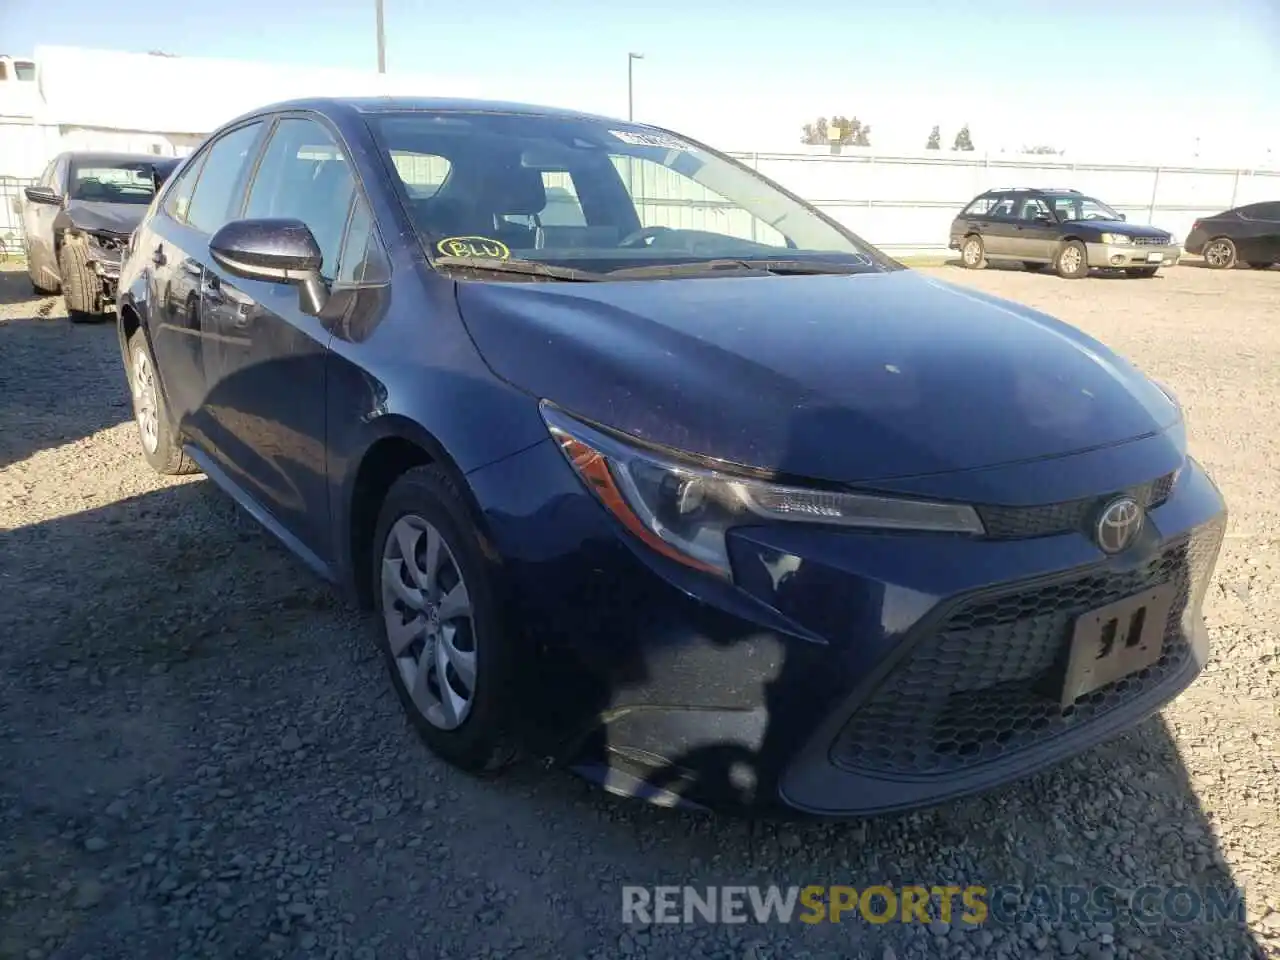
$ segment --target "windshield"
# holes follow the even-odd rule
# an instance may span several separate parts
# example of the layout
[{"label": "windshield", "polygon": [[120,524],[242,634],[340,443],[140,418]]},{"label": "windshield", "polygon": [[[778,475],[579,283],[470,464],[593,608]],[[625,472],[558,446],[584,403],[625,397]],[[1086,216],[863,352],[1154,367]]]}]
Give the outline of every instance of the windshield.
[{"label": "windshield", "polygon": [[[893,262],[744,167],[708,149],[653,128],[586,118],[477,112],[440,111],[387,114],[373,118],[370,125],[401,181],[403,200],[430,257],[443,263],[465,260],[471,265],[533,263],[556,268],[573,268],[581,279],[629,269],[631,277],[680,265],[680,275],[692,275],[688,266],[713,262],[721,273],[727,262],[785,273],[790,263],[809,272],[870,272],[894,268]],[[558,275],[546,269],[523,277]]]},{"label": "windshield", "polygon": [[1059,220],[1064,221],[1097,220],[1117,221],[1123,219],[1119,213],[1102,202],[1090,197],[1073,195],[1054,197],[1052,202]]},{"label": "windshield", "polygon": [[72,166],[70,177],[70,198],[78,200],[112,203],[149,204],[155,192],[153,166],[147,162],[131,161],[114,162],[90,159]]}]

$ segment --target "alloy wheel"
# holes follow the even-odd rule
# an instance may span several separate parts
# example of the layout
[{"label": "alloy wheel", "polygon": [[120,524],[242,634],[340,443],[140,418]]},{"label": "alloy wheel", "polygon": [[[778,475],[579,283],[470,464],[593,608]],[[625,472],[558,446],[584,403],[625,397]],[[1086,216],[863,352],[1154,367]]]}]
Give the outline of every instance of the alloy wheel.
[{"label": "alloy wheel", "polygon": [[1060,262],[1063,271],[1072,274],[1078,272],[1081,266],[1082,260],[1081,251],[1077,248],[1069,245],[1061,254]]},{"label": "alloy wheel", "polygon": [[973,266],[977,264],[981,258],[981,246],[977,240],[969,240],[964,246],[962,256],[966,265]]},{"label": "alloy wheel", "polygon": [[476,638],[471,602],[461,570],[440,531],[419,516],[405,514],[396,521],[388,533],[383,550],[381,585],[387,642],[401,678],[417,711],[432,725],[443,730],[457,729],[467,718],[475,701],[477,662]]},{"label": "alloy wheel", "polygon": [[140,346],[134,350],[132,385],[136,419],[141,441],[148,453],[155,453],[158,448],[159,436],[158,402],[154,374],[146,350]]},{"label": "alloy wheel", "polygon": [[1232,260],[1232,254],[1231,245],[1224,241],[1215,241],[1207,246],[1204,251],[1204,258],[1210,266],[1220,268],[1229,266]]}]

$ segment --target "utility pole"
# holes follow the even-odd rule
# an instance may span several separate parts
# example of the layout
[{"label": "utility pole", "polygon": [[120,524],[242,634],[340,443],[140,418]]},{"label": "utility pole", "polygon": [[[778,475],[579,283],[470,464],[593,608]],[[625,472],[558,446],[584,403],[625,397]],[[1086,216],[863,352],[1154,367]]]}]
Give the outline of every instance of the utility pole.
[{"label": "utility pole", "polygon": [[628,54],[628,120],[633,122],[634,118],[633,85],[633,65],[635,60],[644,59],[644,54],[632,52]]},{"label": "utility pole", "polygon": [[384,0],[375,0],[377,44],[377,59],[378,71],[381,75],[386,73],[384,18]]}]

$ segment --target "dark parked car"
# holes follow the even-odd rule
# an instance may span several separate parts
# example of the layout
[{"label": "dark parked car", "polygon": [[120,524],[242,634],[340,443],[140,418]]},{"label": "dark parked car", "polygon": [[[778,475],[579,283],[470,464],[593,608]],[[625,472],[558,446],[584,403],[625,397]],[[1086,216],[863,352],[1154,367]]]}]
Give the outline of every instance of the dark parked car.
[{"label": "dark parked car", "polygon": [[1155,227],[1128,223],[1125,216],[1098,200],[1075,191],[1028,188],[989,189],[969,203],[951,224],[949,248],[959,250],[964,267],[981,270],[988,261],[1022,262],[1028,270],[1039,271],[1049,264],[1064,279],[1084,278],[1092,268],[1122,269],[1132,277],[1154,277],[1160,268],[1177,264],[1180,250],[1169,232]]},{"label": "dark parked car", "polygon": [[614,791],[666,804],[742,802],[842,815],[917,806],[1025,776],[1138,722],[1193,681],[1208,656],[1200,606],[1223,537],[1224,501],[1187,452],[1180,405],[1134,367],[1076,329],[1031,309],[924,277],[895,263],[792,194],[712,149],[659,129],[568,112],[480,102],[383,99],[293,102],[246,115],[218,131],[170,180],[137,233],[122,272],[119,333],[145,458],[165,474],[201,469],[313,569],[377,611],[391,682],[420,733],[439,754],[471,771],[497,769],[520,747],[563,762]]},{"label": "dark parked car", "polygon": [[1243,261],[1255,269],[1265,269],[1280,262],[1280,202],[1262,202],[1239,207],[1196,221],[1184,244],[1188,254],[1202,255],[1209,268],[1228,269]]},{"label": "dark parked car", "polygon": [[27,252],[28,274],[37,293],[63,293],[70,318],[77,322],[107,314],[115,299],[121,254],[131,232],[139,223],[158,186],[179,162],[175,159],[133,154],[72,152],[60,154],[49,163],[36,185],[25,188],[21,214]]}]

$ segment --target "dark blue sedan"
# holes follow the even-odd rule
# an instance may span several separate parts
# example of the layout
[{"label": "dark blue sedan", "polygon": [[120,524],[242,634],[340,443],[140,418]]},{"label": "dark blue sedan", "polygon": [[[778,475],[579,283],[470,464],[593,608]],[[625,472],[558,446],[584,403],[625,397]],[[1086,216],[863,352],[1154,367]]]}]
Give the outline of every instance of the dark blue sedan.
[{"label": "dark blue sedan", "polygon": [[1103,345],[1042,313],[911,272],[751,168],[667,130],[567,112],[492,102],[313,100],[267,107],[222,127],[169,179],[133,238],[120,280],[119,335],[145,458],[163,474],[201,470],[315,570],[378,612],[391,679],[418,731],[435,752],[470,771],[496,770],[522,750],[563,763],[614,791],[669,805],[741,803],[844,816],[920,806],[1023,777],[1139,722],[1190,684],[1208,657],[1200,606],[1222,541],[1226,509],[1217,488],[1187,452],[1181,410],[1173,397]]}]

